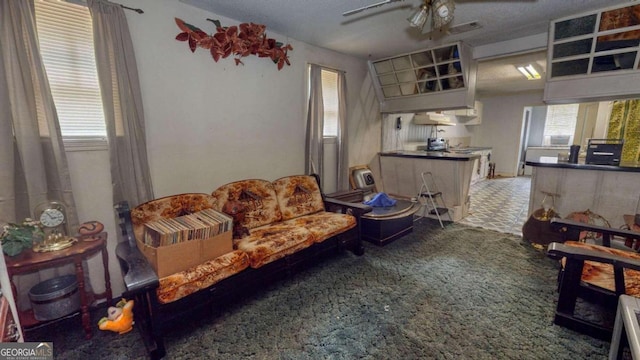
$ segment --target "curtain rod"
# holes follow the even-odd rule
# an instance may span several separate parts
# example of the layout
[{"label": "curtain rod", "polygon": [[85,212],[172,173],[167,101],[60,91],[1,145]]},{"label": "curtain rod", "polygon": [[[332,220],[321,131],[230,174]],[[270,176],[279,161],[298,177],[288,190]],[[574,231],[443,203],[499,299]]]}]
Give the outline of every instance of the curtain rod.
[{"label": "curtain rod", "polygon": [[133,8],[125,6],[125,5],[115,3],[118,5],[122,8],[125,9],[134,11],[138,13],[138,14],[142,14],[145,12],[142,9],[138,8]]},{"label": "curtain rod", "polygon": [[330,70],[341,73],[346,74],[346,71],[344,70],[338,69],[333,67],[320,64],[314,63],[307,63],[310,65],[314,65]]},{"label": "curtain rod", "polygon": [[[133,8],[117,3],[113,2],[113,4],[117,5],[124,9],[131,10],[136,12],[139,14],[143,14],[144,12],[142,9],[138,8]],[[74,3],[78,5],[88,6],[86,0],[66,0],[67,2]]]}]

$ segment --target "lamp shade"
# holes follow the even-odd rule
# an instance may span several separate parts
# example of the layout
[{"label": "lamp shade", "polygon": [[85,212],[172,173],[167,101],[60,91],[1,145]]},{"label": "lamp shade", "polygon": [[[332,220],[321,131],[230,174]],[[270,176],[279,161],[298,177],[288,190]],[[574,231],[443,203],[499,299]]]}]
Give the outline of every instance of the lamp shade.
[{"label": "lamp shade", "polygon": [[409,22],[411,27],[422,28],[425,24],[428,18],[428,14],[429,12],[427,6],[423,4],[420,7],[412,16],[407,19]]},{"label": "lamp shade", "polygon": [[432,21],[432,25],[434,29],[440,29],[444,26],[450,23],[453,19],[454,15],[455,3],[450,0],[436,0],[432,2],[432,15],[433,19]]}]

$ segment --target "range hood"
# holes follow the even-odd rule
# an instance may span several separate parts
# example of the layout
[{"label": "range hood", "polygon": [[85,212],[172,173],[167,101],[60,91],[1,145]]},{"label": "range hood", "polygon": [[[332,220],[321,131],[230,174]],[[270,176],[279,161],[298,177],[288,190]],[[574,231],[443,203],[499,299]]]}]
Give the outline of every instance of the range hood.
[{"label": "range hood", "polygon": [[419,125],[430,125],[447,126],[451,126],[456,124],[451,122],[450,121],[450,117],[444,114],[431,112],[421,113],[415,114],[413,120],[414,124]]},{"label": "range hood", "polygon": [[462,115],[457,114],[453,115],[458,119],[462,121],[469,121],[474,119],[478,117],[478,115],[476,114],[471,114],[467,113]]},{"label": "range hood", "polygon": [[466,123],[477,118],[481,116],[483,109],[483,104],[479,101],[475,101],[473,108],[464,108],[446,112],[447,114],[455,116],[456,119],[462,122]]}]

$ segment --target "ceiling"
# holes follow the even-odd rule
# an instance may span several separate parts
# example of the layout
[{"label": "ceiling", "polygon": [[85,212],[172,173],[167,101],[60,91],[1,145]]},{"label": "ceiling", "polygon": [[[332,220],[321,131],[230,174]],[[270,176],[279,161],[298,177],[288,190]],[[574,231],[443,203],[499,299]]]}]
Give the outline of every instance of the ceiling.
[{"label": "ceiling", "polygon": [[[457,34],[442,32],[430,33],[428,22],[423,32],[408,26],[407,19],[420,4],[422,0],[401,0],[345,17],[342,13],[367,5],[377,3],[382,0],[179,0],[184,3],[242,22],[265,23],[267,30],[314,45],[365,59],[373,60],[432,47],[439,44],[463,41],[473,47],[530,36],[547,32],[551,20],[587,11],[631,2],[636,0],[455,0],[455,17],[449,26],[454,27],[471,22],[478,22],[481,27],[470,31]],[[527,81],[512,65],[534,61],[544,70],[546,61],[545,51],[530,53],[534,58],[521,54],[509,59],[495,59],[479,62],[477,92],[484,93],[523,91],[543,88],[544,81]]]}]

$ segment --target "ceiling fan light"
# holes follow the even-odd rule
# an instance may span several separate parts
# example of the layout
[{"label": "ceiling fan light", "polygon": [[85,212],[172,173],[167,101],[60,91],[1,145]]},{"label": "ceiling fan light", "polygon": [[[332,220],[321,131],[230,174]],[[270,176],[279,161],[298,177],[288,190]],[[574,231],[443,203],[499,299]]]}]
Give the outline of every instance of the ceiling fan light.
[{"label": "ceiling fan light", "polygon": [[428,10],[427,6],[423,4],[420,7],[412,16],[407,19],[409,22],[411,27],[419,28],[421,29],[425,24],[428,18]]},{"label": "ceiling fan light", "polygon": [[432,15],[433,19],[432,21],[432,25],[434,29],[440,29],[451,22],[454,16],[455,4],[452,0],[436,0],[431,3],[432,9]]}]

